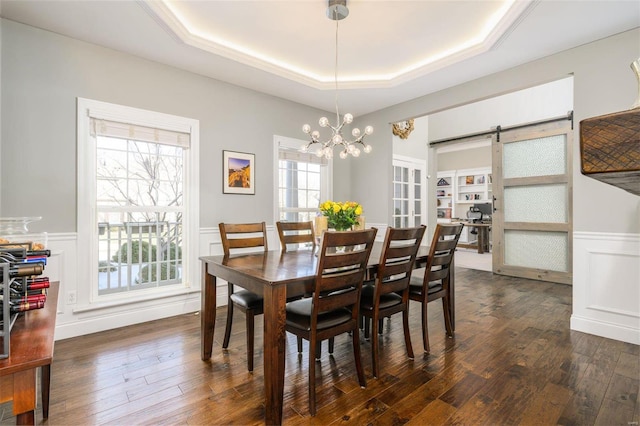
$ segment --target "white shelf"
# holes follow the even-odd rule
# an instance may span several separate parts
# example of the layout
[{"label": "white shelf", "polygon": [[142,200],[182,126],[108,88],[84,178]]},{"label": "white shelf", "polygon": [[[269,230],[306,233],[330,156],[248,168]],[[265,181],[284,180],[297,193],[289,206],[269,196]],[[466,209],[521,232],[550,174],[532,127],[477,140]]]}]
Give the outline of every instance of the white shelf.
[{"label": "white shelf", "polygon": [[[492,177],[490,168],[480,168],[478,169],[470,169],[443,171],[438,173],[437,178],[437,183],[447,183],[447,185],[436,185],[436,197],[439,203],[437,207],[438,217],[439,221],[449,220],[451,218],[457,218],[466,219],[466,213],[469,209],[470,205],[488,203],[492,203]],[[467,195],[471,199],[466,199]]]},{"label": "white shelf", "polygon": [[455,171],[450,172],[439,172],[437,175],[436,188],[437,210],[437,221],[441,223],[450,222],[452,216],[454,218],[455,192]]}]

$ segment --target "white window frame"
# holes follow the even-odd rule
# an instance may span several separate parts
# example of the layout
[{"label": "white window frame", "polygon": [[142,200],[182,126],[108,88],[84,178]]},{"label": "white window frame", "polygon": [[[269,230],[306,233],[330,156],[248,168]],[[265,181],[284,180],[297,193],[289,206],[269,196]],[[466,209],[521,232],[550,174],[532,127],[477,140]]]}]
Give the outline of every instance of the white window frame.
[{"label": "white window frame", "polygon": [[[199,120],[82,98],[77,98],[77,218],[78,252],[87,254],[86,261],[78,262],[78,282],[84,284],[78,286],[76,312],[106,306],[114,306],[193,292],[200,288],[200,270],[198,262],[199,238]],[[117,294],[98,296],[98,235],[96,202],[96,137],[91,135],[91,118],[108,120],[190,134],[190,146],[186,151],[184,163],[184,200],[185,212],[183,216],[183,251],[182,268],[183,286],[161,287]]]},{"label": "white window frame", "polygon": [[[279,201],[279,195],[278,191],[279,185],[279,153],[280,147],[291,149],[299,149],[309,141],[292,138],[282,136],[274,135],[273,167],[274,173],[274,191],[273,195],[274,215],[276,222],[280,216]],[[332,194],[333,160],[329,159],[327,167],[327,176],[323,180],[321,190],[321,200],[332,199]]]}]

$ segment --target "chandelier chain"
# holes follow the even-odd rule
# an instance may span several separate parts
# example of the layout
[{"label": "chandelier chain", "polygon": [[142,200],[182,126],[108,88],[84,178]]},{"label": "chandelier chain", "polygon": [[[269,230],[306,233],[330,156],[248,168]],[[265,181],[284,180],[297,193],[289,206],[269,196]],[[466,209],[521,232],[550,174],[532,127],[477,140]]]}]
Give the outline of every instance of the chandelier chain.
[{"label": "chandelier chain", "polygon": [[[340,119],[338,105],[338,92],[339,94],[338,87],[338,34],[339,34],[338,30],[339,20],[336,16],[335,19],[336,23],[335,42],[335,63],[334,70],[335,92],[335,98],[336,118],[336,122],[339,123]],[[334,10],[334,16],[337,15],[337,10]]]}]

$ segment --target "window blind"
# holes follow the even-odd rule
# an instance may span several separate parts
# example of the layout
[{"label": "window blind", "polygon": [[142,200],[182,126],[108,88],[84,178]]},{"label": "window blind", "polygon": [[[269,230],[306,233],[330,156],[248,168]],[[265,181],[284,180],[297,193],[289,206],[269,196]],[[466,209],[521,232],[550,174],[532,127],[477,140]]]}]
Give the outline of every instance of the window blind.
[{"label": "window blind", "polygon": [[284,148],[280,145],[279,152],[279,159],[281,160],[301,162],[315,164],[324,165],[324,166],[328,165],[328,160],[323,157],[319,157],[313,153],[306,152],[302,152],[298,150]]},{"label": "window blind", "polygon": [[103,119],[91,118],[91,136],[106,136],[139,141],[148,142],[180,147],[188,149],[190,145],[190,134],[188,133],[171,130],[162,129],[133,124],[119,122]]}]

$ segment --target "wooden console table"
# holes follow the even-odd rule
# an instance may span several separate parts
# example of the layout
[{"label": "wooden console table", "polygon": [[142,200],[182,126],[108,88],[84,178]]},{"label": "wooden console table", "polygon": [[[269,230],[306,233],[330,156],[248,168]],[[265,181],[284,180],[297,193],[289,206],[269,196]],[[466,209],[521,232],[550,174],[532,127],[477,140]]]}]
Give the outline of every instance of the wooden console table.
[{"label": "wooden console table", "polygon": [[474,223],[467,221],[456,221],[460,223],[464,223],[465,227],[473,228],[474,226],[477,230],[477,236],[478,234],[477,244],[470,244],[458,243],[458,247],[467,248],[477,248],[479,254],[482,254],[486,252],[490,252],[490,242],[489,233],[492,223]]},{"label": "wooden console table", "polygon": [[47,298],[44,308],[25,312],[18,317],[10,335],[10,358],[0,360],[0,403],[13,401],[13,413],[16,417],[16,424],[35,424],[36,394],[36,369],[41,366],[41,382],[43,417],[48,418],[49,405],[50,369],[53,356],[54,344],[54,336],[58,298],[59,283],[54,281],[48,291]]}]

